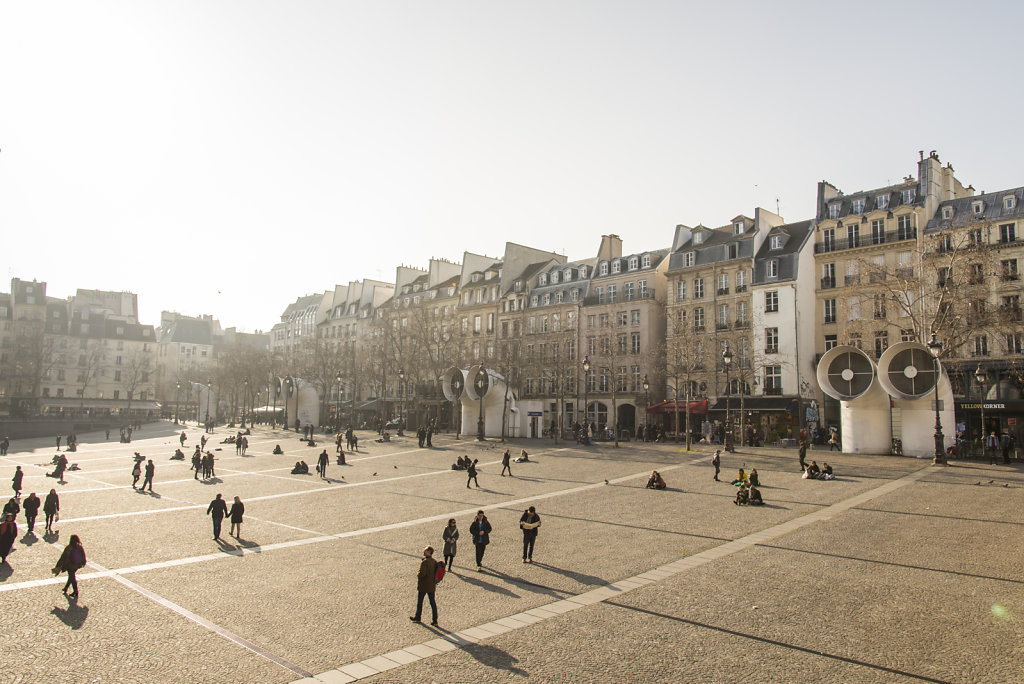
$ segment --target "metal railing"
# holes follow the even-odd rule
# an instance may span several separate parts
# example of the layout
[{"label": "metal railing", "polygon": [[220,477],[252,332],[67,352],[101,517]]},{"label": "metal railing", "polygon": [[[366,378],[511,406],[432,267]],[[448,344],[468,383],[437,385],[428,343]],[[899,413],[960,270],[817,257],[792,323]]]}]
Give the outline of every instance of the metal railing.
[{"label": "metal railing", "polygon": [[817,243],[815,245],[815,254],[865,247],[876,246],[887,243],[916,239],[917,235],[916,229],[906,230],[887,231],[883,234],[859,236],[852,238],[835,238]]}]

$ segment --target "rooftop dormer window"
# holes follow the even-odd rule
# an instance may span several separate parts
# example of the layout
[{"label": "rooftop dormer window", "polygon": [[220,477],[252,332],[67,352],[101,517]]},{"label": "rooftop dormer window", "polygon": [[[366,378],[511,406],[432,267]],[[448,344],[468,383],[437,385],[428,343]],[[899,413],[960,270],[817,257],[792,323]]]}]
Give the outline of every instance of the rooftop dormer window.
[{"label": "rooftop dormer window", "polygon": [[619,273],[621,270],[621,260],[616,260],[611,263],[611,269],[612,273]]},{"label": "rooftop dormer window", "polygon": [[571,269],[566,268],[563,272],[563,279],[566,283],[567,282],[571,281],[572,276],[572,272]]},{"label": "rooftop dormer window", "polygon": [[559,281],[560,273],[557,271],[555,271],[551,273],[551,283],[556,285]]},{"label": "rooftop dormer window", "polygon": [[1004,210],[1009,211],[1014,209],[1016,204],[1014,195],[1008,195],[1003,198],[1003,202]]},{"label": "rooftop dormer window", "polygon": [[741,221],[736,221],[733,226],[733,235],[739,235],[743,234],[745,227],[744,223]]},{"label": "rooftop dormer window", "polygon": [[471,279],[472,282],[479,282],[481,277],[479,273],[473,273]]},{"label": "rooftop dormer window", "polygon": [[840,215],[841,203],[834,203],[829,205],[829,219],[838,219]]},{"label": "rooftop dormer window", "polygon": [[581,279],[585,279],[587,278],[588,270],[587,266],[580,266],[579,269],[579,275]]},{"label": "rooftop dormer window", "polygon": [[602,262],[599,266],[599,274],[603,276],[608,274],[608,263],[606,262]]},{"label": "rooftop dormer window", "polygon": [[972,203],[972,211],[973,215],[978,216],[982,215],[984,211],[984,203],[981,201],[976,201]]},{"label": "rooftop dormer window", "polygon": [[543,286],[547,284],[547,274],[546,274],[541,273],[538,277],[538,284],[539,286]]},{"label": "rooftop dormer window", "polygon": [[651,256],[648,254],[644,254],[641,259],[641,268],[650,268],[651,264]]},{"label": "rooftop dormer window", "polygon": [[888,208],[889,204],[889,194],[879,195],[876,199],[876,205],[877,209],[884,210]]},{"label": "rooftop dormer window", "polygon": [[865,198],[861,198],[853,201],[852,206],[853,213],[858,214],[862,214],[864,210],[865,204]]},{"label": "rooftop dormer window", "polygon": [[945,206],[942,210],[942,220],[948,220],[952,219],[953,215],[953,208],[950,206]]},{"label": "rooftop dormer window", "polygon": [[695,253],[691,251],[692,252],[687,252],[682,255],[682,267],[692,267],[695,262]]},{"label": "rooftop dormer window", "polygon": [[781,249],[783,245],[783,237],[780,235],[774,235],[770,237],[770,249],[774,250]]},{"label": "rooftop dormer window", "polygon": [[420,289],[420,284],[415,284],[413,287],[413,292],[418,292]]},{"label": "rooftop dormer window", "polygon": [[916,189],[911,188],[905,189],[902,193],[902,200],[903,204],[910,204],[914,202],[916,198]]},{"label": "rooftop dormer window", "polygon": [[514,291],[519,292],[522,290],[522,281],[518,280],[514,282]]},{"label": "rooftop dormer window", "polygon": [[693,234],[693,242],[696,246],[702,244],[704,240],[704,236],[702,232],[698,232]]},{"label": "rooftop dormer window", "polygon": [[629,258],[628,264],[628,268],[630,271],[634,271],[638,269],[639,263],[639,259],[634,256]]}]

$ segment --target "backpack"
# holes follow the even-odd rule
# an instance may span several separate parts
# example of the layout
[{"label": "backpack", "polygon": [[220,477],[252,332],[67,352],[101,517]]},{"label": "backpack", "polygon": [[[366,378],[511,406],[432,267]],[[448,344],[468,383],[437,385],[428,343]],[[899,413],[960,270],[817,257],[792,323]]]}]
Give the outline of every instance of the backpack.
[{"label": "backpack", "polygon": [[445,575],[446,569],[446,565],[442,560],[437,563],[435,574],[435,583],[440,583],[443,579]]}]

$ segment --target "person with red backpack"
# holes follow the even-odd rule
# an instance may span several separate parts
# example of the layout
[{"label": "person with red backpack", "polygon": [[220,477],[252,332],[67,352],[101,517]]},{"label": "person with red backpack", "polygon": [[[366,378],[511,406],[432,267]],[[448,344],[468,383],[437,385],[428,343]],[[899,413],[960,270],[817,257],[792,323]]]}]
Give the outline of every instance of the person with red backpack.
[{"label": "person with red backpack", "polygon": [[439,564],[432,556],[434,551],[433,547],[429,546],[423,550],[423,556],[417,577],[418,596],[416,614],[409,618],[412,622],[421,623],[423,600],[425,596],[429,597],[432,614],[431,626],[438,626],[438,615],[435,597],[436,585],[438,580]]},{"label": "person with red backpack", "polygon": [[[78,535],[72,535],[60,558],[52,571],[53,575],[58,575],[62,572],[68,572],[68,579],[63,589],[63,593],[73,599],[78,598],[78,588],[76,576],[77,571],[87,564],[85,552]],[[67,591],[69,586],[73,588],[72,594],[68,595]]]}]

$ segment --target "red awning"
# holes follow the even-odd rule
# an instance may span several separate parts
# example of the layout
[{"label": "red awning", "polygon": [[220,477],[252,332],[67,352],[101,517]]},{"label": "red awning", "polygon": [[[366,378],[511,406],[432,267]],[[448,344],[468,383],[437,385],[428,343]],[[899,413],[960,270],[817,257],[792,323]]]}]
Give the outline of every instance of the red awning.
[{"label": "red awning", "polygon": [[[650,414],[671,414],[676,412],[678,402],[678,413],[686,413],[686,401],[677,402],[677,401],[669,400],[647,407],[646,412]],[[705,400],[689,402],[689,412],[692,414],[706,414],[708,411],[708,401]]]}]

